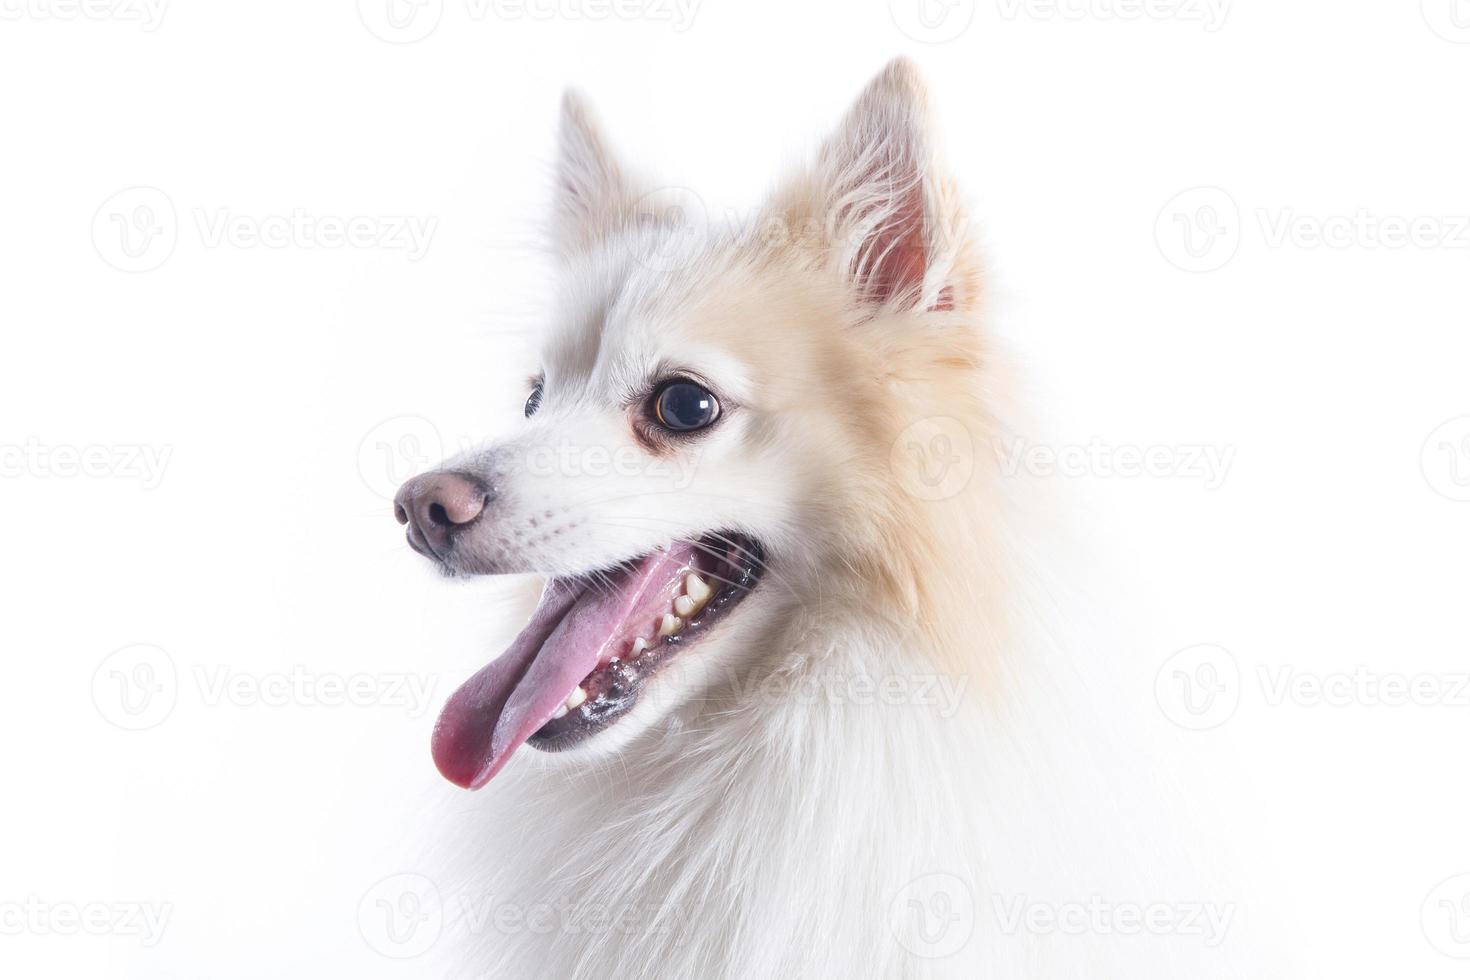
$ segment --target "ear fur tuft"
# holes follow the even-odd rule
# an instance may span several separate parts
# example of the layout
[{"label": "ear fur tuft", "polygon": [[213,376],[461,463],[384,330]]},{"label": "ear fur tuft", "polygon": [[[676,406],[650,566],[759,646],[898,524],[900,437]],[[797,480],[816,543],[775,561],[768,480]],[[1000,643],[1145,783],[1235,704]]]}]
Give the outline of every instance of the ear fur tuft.
[{"label": "ear fur tuft", "polygon": [[624,218],[632,197],[624,172],[604,139],[586,100],[575,90],[567,90],[562,102],[555,194],[555,234],[558,247],[566,253],[582,249],[603,237]]},{"label": "ear fur tuft", "polygon": [[818,158],[817,181],[837,263],[864,302],[889,309],[953,310],[965,285],[955,281],[957,256],[964,244],[963,216],[954,203],[954,189],[940,176],[931,141],[927,95],[915,65],[902,57],[890,63],[865,89],[834,135],[825,143]]}]

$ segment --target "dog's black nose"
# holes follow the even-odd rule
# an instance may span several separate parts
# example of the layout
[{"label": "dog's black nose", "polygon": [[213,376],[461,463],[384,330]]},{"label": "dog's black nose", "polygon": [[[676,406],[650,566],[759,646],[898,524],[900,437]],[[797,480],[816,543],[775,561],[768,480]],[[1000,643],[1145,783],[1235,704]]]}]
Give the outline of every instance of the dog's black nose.
[{"label": "dog's black nose", "polygon": [[394,511],[398,523],[408,525],[407,537],[411,546],[430,557],[443,558],[456,532],[475,521],[484,510],[490,498],[490,492],[478,482],[460,474],[437,472],[418,476],[406,481],[395,496]]}]

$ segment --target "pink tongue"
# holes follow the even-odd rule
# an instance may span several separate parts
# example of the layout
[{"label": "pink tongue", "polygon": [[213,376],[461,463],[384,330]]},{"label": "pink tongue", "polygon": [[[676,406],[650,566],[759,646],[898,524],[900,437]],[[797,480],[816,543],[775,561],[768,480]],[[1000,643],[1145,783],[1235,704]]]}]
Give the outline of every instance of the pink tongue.
[{"label": "pink tongue", "polygon": [[691,565],[694,549],[686,544],[652,555],[617,580],[616,588],[555,579],[548,583],[533,617],[504,653],[473,676],[448,699],[432,736],[432,753],[438,769],[451,783],[477,790],[499,772],[515,750],[548,721],[552,715],[587,675],[597,668],[610,644],[628,642],[641,630],[646,631],[671,600],[663,586],[680,581],[679,571]]}]

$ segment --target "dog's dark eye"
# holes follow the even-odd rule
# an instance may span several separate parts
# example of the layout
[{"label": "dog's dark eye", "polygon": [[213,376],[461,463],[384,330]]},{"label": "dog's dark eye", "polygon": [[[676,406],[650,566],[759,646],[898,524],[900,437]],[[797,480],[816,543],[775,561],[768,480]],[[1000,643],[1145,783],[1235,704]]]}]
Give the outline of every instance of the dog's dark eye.
[{"label": "dog's dark eye", "polygon": [[535,414],[539,407],[542,399],[543,385],[541,382],[537,382],[534,386],[524,406],[524,414],[528,418]]},{"label": "dog's dark eye", "polygon": [[703,428],[711,424],[718,416],[719,406],[714,396],[700,385],[688,381],[676,380],[665,384],[657,390],[653,398],[653,412],[660,425],[671,431],[684,432]]}]

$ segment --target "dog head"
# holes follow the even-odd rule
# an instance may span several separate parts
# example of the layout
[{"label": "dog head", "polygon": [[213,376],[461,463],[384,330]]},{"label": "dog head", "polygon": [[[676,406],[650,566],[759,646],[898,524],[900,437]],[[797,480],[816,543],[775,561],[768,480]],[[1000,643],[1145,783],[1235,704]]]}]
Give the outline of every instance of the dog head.
[{"label": "dog head", "polygon": [[555,233],[561,276],[540,363],[528,387],[524,425],[516,437],[456,457],[403,485],[394,507],[413,547],[452,575],[532,573],[550,577],[539,608],[513,645],[451,697],[434,735],[435,761],[450,780],[473,788],[488,782],[517,747],[613,749],[699,698],[717,676],[769,655],[775,626],[810,604],[871,601],[874,588],[893,600],[894,616],[912,614],[924,585],[924,492],[912,493],[901,434],[922,418],[973,413],[980,354],[971,321],[979,291],[953,189],[939,176],[927,129],[924,94],[913,67],[900,60],[873,81],[808,170],[786,183],[750,226],[713,228],[684,199],[640,186],[614,159],[579,99],[566,99],[561,126]]}]

